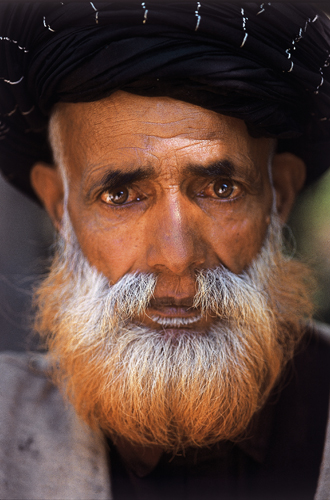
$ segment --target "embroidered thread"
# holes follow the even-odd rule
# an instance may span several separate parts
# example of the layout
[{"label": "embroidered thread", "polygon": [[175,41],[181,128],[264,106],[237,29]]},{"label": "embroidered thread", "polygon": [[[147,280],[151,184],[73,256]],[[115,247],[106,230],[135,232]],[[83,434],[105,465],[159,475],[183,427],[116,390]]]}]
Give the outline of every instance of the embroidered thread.
[{"label": "embroidered thread", "polygon": [[[265,3],[262,3],[260,6],[260,10],[258,11],[256,15],[258,15],[264,12],[265,12],[266,8],[265,10]],[[269,6],[272,4],[269,2],[266,4]]]},{"label": "embroidered thread", "polygon": [[34,104],[31,109],[27,111],[21,111],[21,114],[24,116],[29,115],[35,108]]},{"label": "embroidered thread", "polygon": [[201,17],[199,14],[199,10],[201,6],[201,3],[199,2],[197,2],[197,10],[195,11],[195,15],[197,18],[195,30],[196,31],[198,30],[200,25]]},{"label": "embroidered thread", "polygon": [[54,32],[56,31],[54,30],[46,23],[46,19],[44,15],[43,17],[43,23],[44,27],[48,29],[49,31]]},{"label": "embroidered thread", "polygon": [[248,35],[246,28],[247,20],[248,22],[248,17],[245,16],[245,12],[244,8],[241,8],[242,19],[243,27],[244,37],[242,42],[240,46],[241,49],[244,46],[247,39]]},{"label": "embroidered thread", "polygon": [[20,46],[18,43],[18,41],[10,39],[11,38],[5,37],[1,37],[0,35],[0,40],[6,41],[16,44],[16,45],[18,49],[24,51],[22,52],[27,53],[30,51],[24,47]]},{"label": "embroidered thread", "polygon": [[3,139],[6,133],[8,133],[10,129],[9,130],[8,126],[0,121],[0,139]]},{"label": "embroidered thread", "polygon": [[34,104],[28,111],[20,111],[17,104],[16,104],[14,108],[14,109],[9,112],[1,114],[4,117],[9,117],[13,115],[14,113],[19,112],[24,116],[29,115],[35,108]]},{"label": "embroidered thread", "polygon": [[317,87],[314,92],[314,94],[318,94],[320,88],[324,83],[323,69],[329,66],[330,62],[330,54],[328,50],[327,55],[327,56],[323,65],[319,70],[321,78],[320,84]]},{"label": "embroidered thread", "polygon": [[19,80],[15,81],[13,81],[3,78],[5,77],[0,77],[0,80],[4,81],[4,82],[9,84],[11,85],[15,85],[20,83],[24,78],[24,76],[22,76]]},{"label": "embroidered thread", "polygon": [[18,107],[18,105],[16,104],[14,109],[11,111],[3,115],[3,116],[7,116],[7,117],[11,116],[17,111]]},{"label": "embroidered thread", "polygon": [[[296,45],[303,37],[304,33],[306,33],[309,24],[314,22],[318,19],[318,15],[316,15],[313,20],[310,18],[307,19],[303,28],[300,28],[298,33],[292,41],[291,43],[291,47],[285,50],[288,59],[291,59],[292,55],[292,51],[296,50]],[[292,72],[294,64],[291,60],[291,62],[290,69],[286,71],[288,72]],[[323,84],[321,83],[320,87]]]},{"label": "embroidered thread", "polygon": [[143,24],[145,24],[147,22],[148,10],[147,11],[145,2],[141,2],[143,3],[141,4],[143,9],[144,9],[144,13]]},{"label": "embroidered thread", "polygon": [[98,17],[99,15],[99,13],[94,4],[92,3],[94,2],[90,2],[90,4],[94,10],[95,12],[95,22],[97,25],[99,21]]}]

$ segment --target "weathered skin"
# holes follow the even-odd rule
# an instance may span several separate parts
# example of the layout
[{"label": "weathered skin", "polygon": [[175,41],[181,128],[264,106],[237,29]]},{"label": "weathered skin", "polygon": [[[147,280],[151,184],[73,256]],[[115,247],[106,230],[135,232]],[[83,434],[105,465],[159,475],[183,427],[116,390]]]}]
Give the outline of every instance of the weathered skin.
[{"label": "weathered skin", "polygon": [[[224,116],[202,108],[168,98],[153,98],[137,96],[118,91],[110,97],[93,103],[59,104],[55,134],[59,152],[69,176],[68,208],[72,223],[83,252],[90,262],[114,284],[124,275],[135,271],[156,272],[159,276],[155,295],[156,299],[169,298],[172,304],[158,304],[157,313],[166,316],[187,316],[196,314],[187,310],[195,291],[194,269],[211,268],[221,264],[238,274],[255,258],[262,246],[270,219],[273,201],[273,193],[269,176],[271,161],[278,214],[282,221],[286,220],[297,192],[304,182],[304,164],[300,159],[288,153],[273,156],[275,141],[268,138],[252,138],[242,120]],[[58,228],[63,212],[63,188],[58,169],[38,163],[32,171],[32,183]],[[144,170],[144,178],[124,182],[111,190],[104,182],[105,177],[115,171],[128,175],[138,169]],[[217,171],[203,176],[202,172],[212,166],[218,166]],[[205,319],[195,324],[195,328],[205,328]],[[144,323],[153,324],[150,319],[144,318]],[[218,188],[226,184],[222,194]]]}]

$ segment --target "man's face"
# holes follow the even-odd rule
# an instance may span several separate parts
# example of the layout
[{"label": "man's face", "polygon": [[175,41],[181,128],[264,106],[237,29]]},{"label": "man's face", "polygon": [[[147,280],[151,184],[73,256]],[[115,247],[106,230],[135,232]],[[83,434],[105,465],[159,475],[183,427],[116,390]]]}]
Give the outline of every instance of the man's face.
[{"label": "man's face", "polygon": [[222,439],[234,439],[245,430],[253,415],[264,402],[301,336],[301,319],[311,308],[304,267],[281,254],[281,226],[301,180],[299,162],[288,156],[274,157],[273,170],[278,214],[271,217],[273,198],[268,175],[274,145],[272,139],[251,139],[243,122],[167,98],[136,97],[122,92],[97,103],[59,105],[53,116],[50,128],[56,163],[66,172],[66,187],[64,199],[60,171],[41,164],[33,169],[32,182],[62,234],[50,272],[36,292],[36,329],[45,341],[53,360],[54,377],[67,393],[79,415],[89,424],[98,426],[115,437],[121,436],[132,442],[175,450],[191,446],[204,446]]},{"label": "man's face", "polygon": [[[141,321],[154,329],[160,326],[151,317],[185,317],[193,322],[195,313],[189,307],[195,292],[195,271],[222,265],[237,274],[248,266],[260,251],[270,219],[272,192],[268,176],[270,159],[274,140],[251,138],[243,121],[225,116],[188,104],[168,98],[149,98],[118,92],[111,97],[94,103],[65,104],[60,106],[57,132],[60,137],[60,153],[69,176],[68,208],[73,227],[82,250],[89,262],[105,275],[111,283],[115,283],[126,274],[138,271],[156,273],[158,278],[154,301]],[[205,329],[208,318],[195,321],[194,329]]]}]

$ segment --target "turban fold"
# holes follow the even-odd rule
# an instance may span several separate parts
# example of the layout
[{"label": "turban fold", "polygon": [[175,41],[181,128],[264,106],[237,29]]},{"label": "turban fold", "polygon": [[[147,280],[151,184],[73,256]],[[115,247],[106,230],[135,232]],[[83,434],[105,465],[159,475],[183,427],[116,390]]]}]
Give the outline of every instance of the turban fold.
[{"label": "turban fold", "polygon": [[30,169],[36,161],[51,161],[51,154],[47,139],[47,123],[55,102],[77,102],[98,100],[120,89],[143,95],[166,95],[245,120],[252,134],[278,138],[279,150],[292,152],[303,158],[307,165],[307,181],[313,181],[330,166],[330,20],[311,4],[267,3],[227,3],[213,0],[196,2],[191,0],[161,2],[157,0],[141,2],[136,0],[98,1],[47,1],[19,2],[12,0],[0,3],[0,168],[5,178],[27,194],[34,197],[29,178]]}]

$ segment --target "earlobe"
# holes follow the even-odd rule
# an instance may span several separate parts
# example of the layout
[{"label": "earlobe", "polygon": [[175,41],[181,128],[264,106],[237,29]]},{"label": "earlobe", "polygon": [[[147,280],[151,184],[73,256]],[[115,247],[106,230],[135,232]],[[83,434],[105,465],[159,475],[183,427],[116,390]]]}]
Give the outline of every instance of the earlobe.
[{"label": "earlobe", "polygon": [[63,184],[60,173],[57,168],[51,165],[43,163],[37,163],[32,168],[30,176],[32,186],[48,213],[56,229],[60,229],[61,222],[63,215],[63,207],[64,191]]},{"label": "earlobe", "polygon": [[272,165],[273,179],[273,183],[276,194],[276,204],[277,212],[282,222],[285,223],[289,215],[297,195],[302,188],[304,184],[306,176],[306,166],[303,160],[297,156],[291,153],[285,152],[286,153],[275,154]]}]

